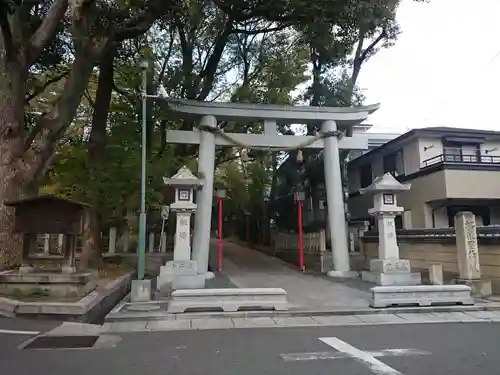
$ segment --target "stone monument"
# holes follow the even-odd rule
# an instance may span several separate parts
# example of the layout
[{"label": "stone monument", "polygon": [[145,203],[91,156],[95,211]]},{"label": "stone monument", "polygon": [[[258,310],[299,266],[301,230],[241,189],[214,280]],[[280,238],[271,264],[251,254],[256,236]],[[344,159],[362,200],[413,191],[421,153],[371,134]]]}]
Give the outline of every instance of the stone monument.
[{"label": "stone monument", "polygon": [[472,294],[478,296],[488,296],[492,294],[492,288],[490,280],[481,279],[481,275],[478,246],[477,234],[475,216],[472,212],[458,212],[455,217],[455,228],[456,238],[457,258],[459,277],[453,281],[457,284],[469,285],[472,289]]},{"label": "stone monument", "polygon": [[197,271],[197,262],[191,259],[190,227],[191,217],[196,210],[197,205],[193,202],[194,194],[194,190],[202,186],[203,182],[199,179],[184,165],[175,175],[170,178],[164,178],[164,184],[175,188],[175,201],[170,206],[170,210],[176,213],[176,226],[173,261],[168,261],[165,266],[160,267],[160,274],[158,277],[157,287],[160,292],[165,292],[174,289],[205,288],[205,275],[199,275]]},{"label": "stone monument", "polygon": [[399,248],[397,241],[395,223],[395,217],[403,212],[405,208],[397,206],[396,193],[410,190],[411,184],[402,184],[395,179],[389,172],[381,176],[376,178],[370,186],[361,190],[361,194],[373,194],[374,200],[374,206],[368,213],[377,219],[379,240],[378,255],[378,259],[372,259],[370,262],[370,271],[363,271],[362,276],[362,280],[382,285],[417,285],[421,283],[421,273],[411,273],[410,260],[399,259]]}]

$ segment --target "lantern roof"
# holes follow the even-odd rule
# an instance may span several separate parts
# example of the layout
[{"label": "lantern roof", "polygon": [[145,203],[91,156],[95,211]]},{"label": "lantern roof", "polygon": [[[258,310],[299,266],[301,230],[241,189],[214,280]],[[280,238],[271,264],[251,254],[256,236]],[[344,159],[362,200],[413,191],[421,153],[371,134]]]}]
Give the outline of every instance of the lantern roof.
[{"label": "lantern roof", "polygon": [[179,187],[198,187],[203,186],[203,181],[193,174],[186,166],[182,166],[175,175],[170,178],[163,177],[164,184],[168,186]]},{"label": "lantern roof", "polygon": [[389,192],[395,193],[396,192],[401,192],[410,190],[411,184],[403,184],[398,181],[391,173],[385,173],[385,174],[376,178],[372,183],[372,184],[365,188],[359,190],[361,194]]}]

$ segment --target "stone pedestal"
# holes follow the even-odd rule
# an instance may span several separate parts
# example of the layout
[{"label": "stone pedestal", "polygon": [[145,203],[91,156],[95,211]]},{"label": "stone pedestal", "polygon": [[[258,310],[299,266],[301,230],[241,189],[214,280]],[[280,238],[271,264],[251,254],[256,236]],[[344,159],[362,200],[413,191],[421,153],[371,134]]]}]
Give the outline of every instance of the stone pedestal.
[{"label": "stone pedestal", "polygon": [[384,286],[395,285],[417,285],[421,284],[421,273],[412,273],[410,269],[410,261],[396,258],[390,259],[374,259],[370,261],[370,271],[362,271],[362,280]]},{"label": "stone pedestal", "polygon": [[189,260],[181,261],[177,261],[170,261],[160,268],[160,273],[157,279],[157,288],[162,294],[176,289],[197,289],[205,287],[205,278],[204,274],[198,274],[197,269],[197,262]]},{"label": "stone pedestal", "polygon": [[453,281],[455,284],[466,285],[472,288],[472,295],[477,296],[488,296],[492,294],[491,280],[486,280],[481,278],[479,255],[475,216],[472,212],[459,212],[455,217],[455,221],[456,243],[459,277]]}]

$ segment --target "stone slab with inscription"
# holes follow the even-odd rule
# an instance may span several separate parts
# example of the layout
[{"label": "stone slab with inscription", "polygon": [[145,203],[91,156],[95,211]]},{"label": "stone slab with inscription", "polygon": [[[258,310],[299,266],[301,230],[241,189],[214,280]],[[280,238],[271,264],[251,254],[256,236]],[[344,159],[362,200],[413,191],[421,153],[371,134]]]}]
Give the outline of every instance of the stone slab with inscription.
[{"label": "stone slab with inscription", "polygon": [[372,259],[370,262],[370,271],[377,273],[409,273],[411,270],[410,261],[403,259]]},{"label": "stone slab with inscription", "polygon": [[172,288],[173,279],[177,276],[197,276],[197,262],[190,260],[174,260],[172,261],[168,261],[165,265],[160,268],[160,273],[158,277],[157,281],[158,290],[165,291]]},{"label": "stone slab with inscription", "polygon": [[455,217],[456,245],[459,276],[460,279],[469,280],[477,280],[481,279],[481,275],[479,259],[479,254],[477,237],[475,215],[470,212],[465,211],[457,213]]}]

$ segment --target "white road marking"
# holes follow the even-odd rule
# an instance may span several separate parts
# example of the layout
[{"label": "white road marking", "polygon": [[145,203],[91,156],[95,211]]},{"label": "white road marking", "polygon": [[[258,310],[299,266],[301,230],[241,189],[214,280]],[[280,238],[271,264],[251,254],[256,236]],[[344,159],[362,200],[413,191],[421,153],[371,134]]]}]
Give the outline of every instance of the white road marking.
[{"label": "white road marking", "polygon": [[41,332],[33,331],[24,331],[12,330],[0,329],[0,334],[8,334],[27,335],[36,335],[40,333]]},{"label": "white road marking", "polygon": [[[346,358],[352,358],[352,356],[347,353],[343,352],[312,352],[310,353],[286,353],[281,355],[281,358],[285,361],[299,361],[322,360],[326,360]],[[376,358],[391,356],[404,356],[423,355],[427,355],[431,353],[423,351],[416,349],[410,349],[388,349],[373,351],[367,351],[367,353]]]},{"label": "white road marking", "polygon": [[327,337],[323,338],[319,338],[319,340],[332,347],[340,352],[348,354],[352,358],[364,364],[374,373],[378,375],[403,375],[402,373],[393,368],[389,366],[377,359],[371,354],[367,352],[360,350],[341,340],[335,337]]}]

